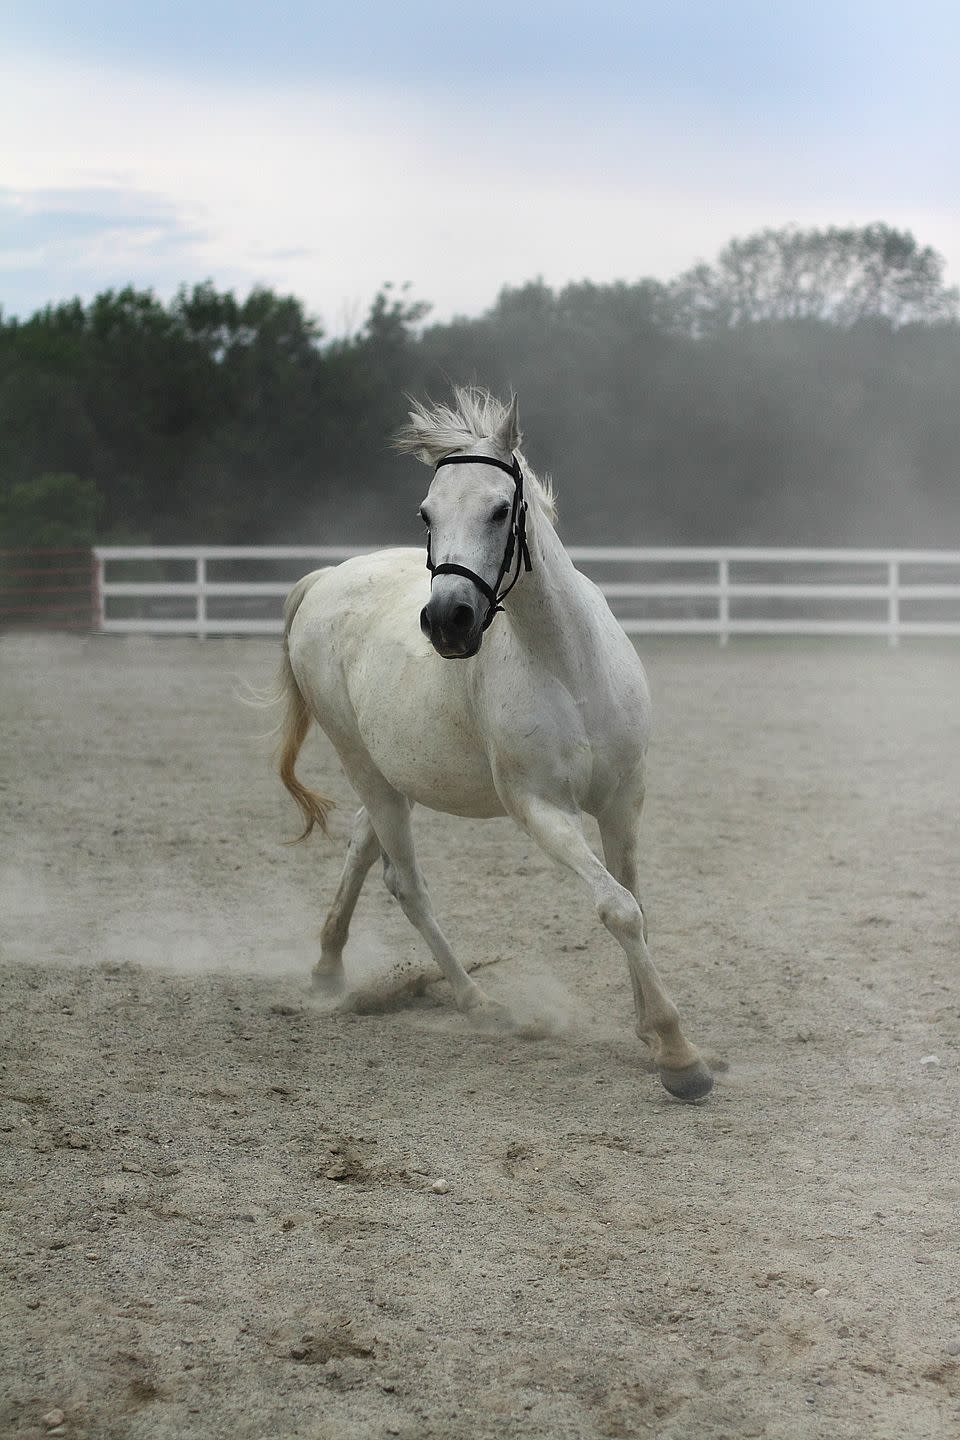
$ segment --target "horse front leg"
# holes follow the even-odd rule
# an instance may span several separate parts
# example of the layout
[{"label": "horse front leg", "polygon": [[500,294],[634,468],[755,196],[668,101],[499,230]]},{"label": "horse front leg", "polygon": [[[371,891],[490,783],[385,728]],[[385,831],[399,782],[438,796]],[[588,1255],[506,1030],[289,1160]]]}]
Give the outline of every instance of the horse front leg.
[{"label": "horse front leg", "polygon": [[580,877],[591,893],[599,918],[621,946],[641,997],[644,1028],[653,1036],[656,1064],[661,1082],[670,1093],[684,1101],[696,1101],[708,1094],[713,1084],[713,1076],[696,1049],[683,1034],[678,1009],[665,990],[647,949],[643,911],[632,892],[615,878],[591,850],[583,833],[579,812],[533,794],[500,792],[506,806],[517,822],[543,850]]}]

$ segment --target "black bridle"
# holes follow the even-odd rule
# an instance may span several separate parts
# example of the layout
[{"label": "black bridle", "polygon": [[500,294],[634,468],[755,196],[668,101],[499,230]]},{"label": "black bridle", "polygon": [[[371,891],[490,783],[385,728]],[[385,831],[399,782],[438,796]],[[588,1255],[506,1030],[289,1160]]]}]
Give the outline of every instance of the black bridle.
[{"label": "black bridle", "polygon": [[[523,496],[523,473],[516,456],[512,456],[512,463],[508,464],[494,457],[462,455],[449,455],[438,461],[435,470],[447,465],[460,464],[485,464],[497,467],[511,475],[515,487],[511,511],[509,532],[504,554],[496,579],[492,587],[479,575],[465,567],[451,562],[433,565],[430,534],[428,530],[426,565],[432,580],[436,575],[449,573],[463,576],[475,584],[488,601],[488,612],[481,627],[484,631],[503,608],[502,603],[518,581],[521,567],[528,573],[532,568],[526,537],[526,522],[527,504]],[[509,585],[500,593],[500,587],[510,567],[515,554],[516,567]]]}]

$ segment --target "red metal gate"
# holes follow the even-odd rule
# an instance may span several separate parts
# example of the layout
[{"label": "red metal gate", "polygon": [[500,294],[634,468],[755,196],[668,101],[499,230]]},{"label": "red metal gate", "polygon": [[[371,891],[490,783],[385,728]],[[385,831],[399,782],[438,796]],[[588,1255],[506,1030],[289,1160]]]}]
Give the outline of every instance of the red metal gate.
[{"label": "red metal gate", "polygon": [[91,549],[37,549],[0,550],[0,629],[90,630],[98,626],[100,606],[95,561]]}]

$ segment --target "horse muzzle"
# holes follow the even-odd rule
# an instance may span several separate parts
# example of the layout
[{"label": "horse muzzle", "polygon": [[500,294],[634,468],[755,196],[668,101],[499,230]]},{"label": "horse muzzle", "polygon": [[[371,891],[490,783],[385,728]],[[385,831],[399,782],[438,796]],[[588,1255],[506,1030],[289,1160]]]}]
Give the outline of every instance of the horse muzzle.
[{"label": "horse muzzle", "polygon": [[459,596],[442,597],[434,594],[420,613],[420,628],[441,658],[458,659],[469,658],[478,652],[483,638],[482,617],[475,606]]}]

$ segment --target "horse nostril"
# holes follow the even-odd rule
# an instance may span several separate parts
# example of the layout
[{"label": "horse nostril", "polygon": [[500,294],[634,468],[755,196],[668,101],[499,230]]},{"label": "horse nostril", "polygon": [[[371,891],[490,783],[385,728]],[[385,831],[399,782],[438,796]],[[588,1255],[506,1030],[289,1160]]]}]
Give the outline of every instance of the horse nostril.
[{"label": "horse nostril", "polygon": [[453,610],[451,616],[451,624],[456,630],[464,631],[468,630],[472,625],[474,621],[474,612],[471,606],[464,604],[459,604]]},{"label": "horse nostril", "polygon": [[426,605],[420,612],[420,628],[423,634],[429,638],[431,634],[431,628]]}]

